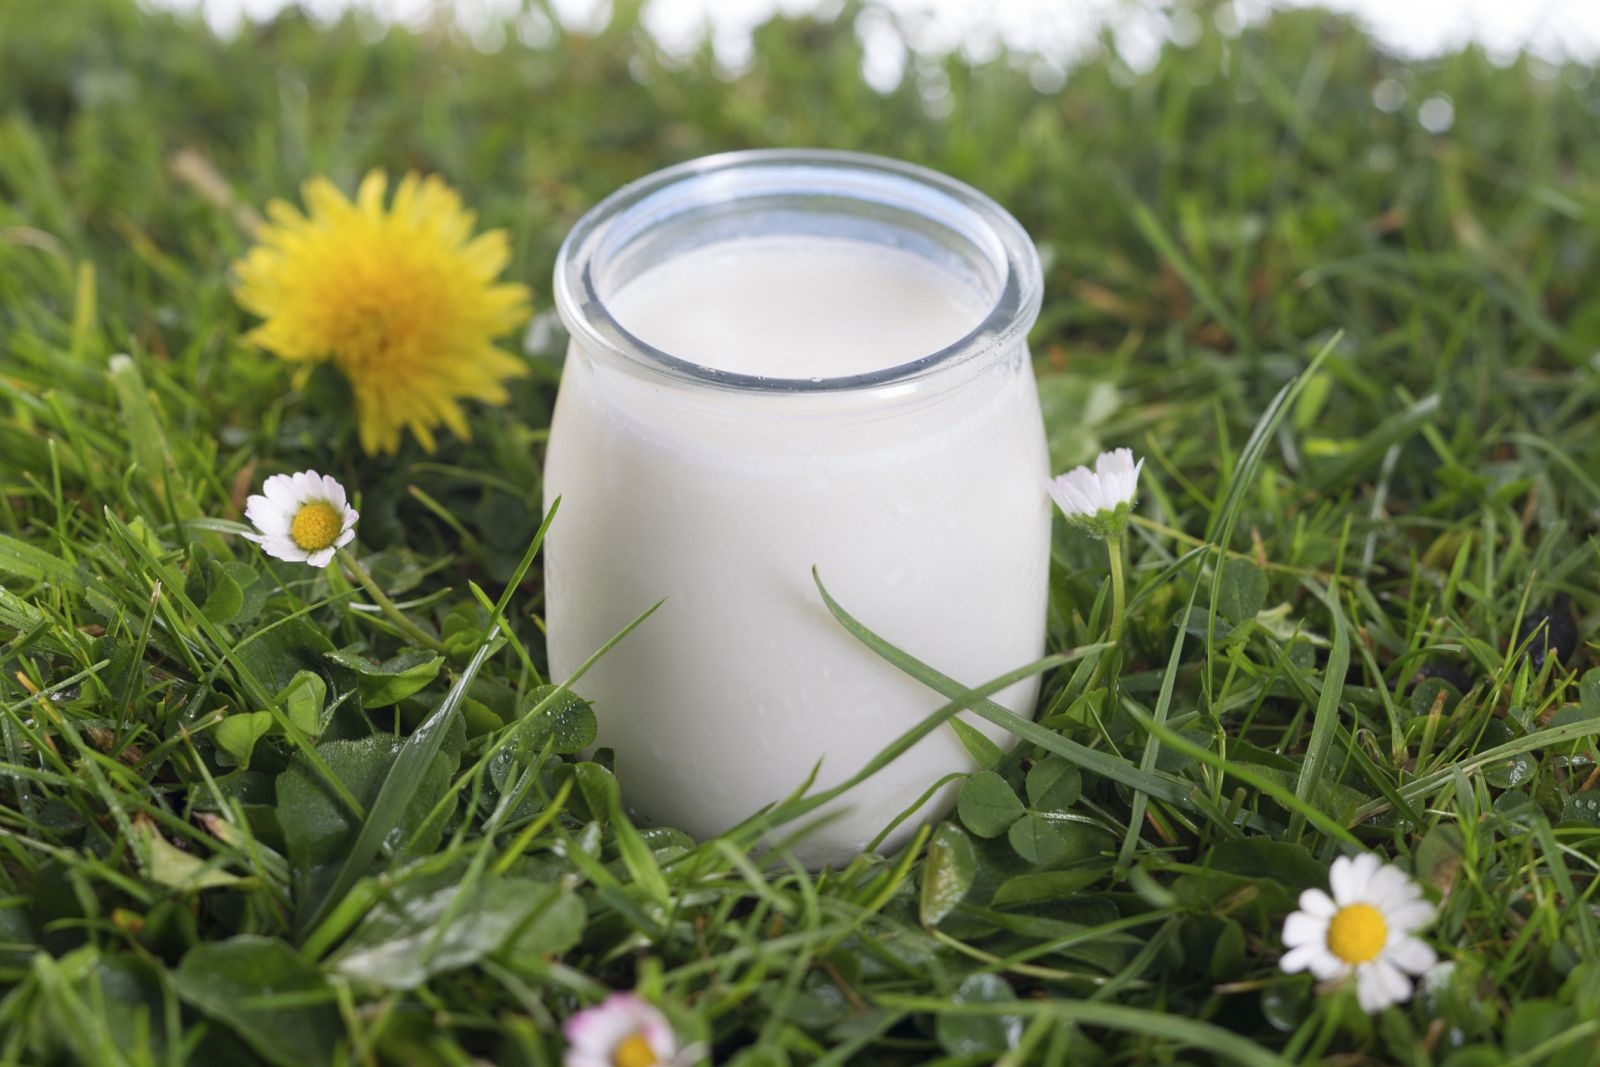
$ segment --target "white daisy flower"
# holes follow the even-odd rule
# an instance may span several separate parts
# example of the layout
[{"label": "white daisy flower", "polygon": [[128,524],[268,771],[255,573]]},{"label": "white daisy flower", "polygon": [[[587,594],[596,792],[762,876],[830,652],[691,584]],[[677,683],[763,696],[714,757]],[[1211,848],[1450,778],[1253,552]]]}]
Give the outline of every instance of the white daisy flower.
[{"label": "white daisy flower", "polygon": [[698,1055],[696,1050],[679,1050],[674,1034],[664,1015],[643,998],[631,993],[614,993],[599,1005],[580,1011],[566,1021],[562,1030],[568,1044],[563,1061],[565,1067],[675,1067]]},{"label": "white daisy flower", "polygon": [[1411,997],[1413,975],[1422,975],[1437,962],[1434,950],[1412,934],[1434,917],[1434,907],[1422,897],[1421,888],[1398,867],[1384,864],[1371,853],[1334,859],[1329,877],[1332,896],[1319,889],[1308,889],[1299,897],[1299,910],[1287,917],[1282,936],[1287,951],[1280,961],[1283,971],[1291,973],[1308,970],[1319,980],[1332,981],[1354,975],[1360,1008],[1370,1014]]},{"label": "white daisy flower", "polygon": [[264,551],[279,559],[322,567],[329,563],[336,549],[352,541],[358,513],[348,505],[345,488],[335,479],[310,470],[288,475],[281,474],[266,478],[262,494],[248,497],[245,516],[260,532],[244,535],[261,545]]},{"label": "white daisy flower", "polygon": [[1046,488],[1068,521],[1102,537],[1118,534],[1124,529],[1136,497],[1138,479],[1143,463],[1142,458],[1136,462],[1130,449],[1121,448],[1098,455],[1092,470],[1086,466],[1080,466],[1055,478]]}]

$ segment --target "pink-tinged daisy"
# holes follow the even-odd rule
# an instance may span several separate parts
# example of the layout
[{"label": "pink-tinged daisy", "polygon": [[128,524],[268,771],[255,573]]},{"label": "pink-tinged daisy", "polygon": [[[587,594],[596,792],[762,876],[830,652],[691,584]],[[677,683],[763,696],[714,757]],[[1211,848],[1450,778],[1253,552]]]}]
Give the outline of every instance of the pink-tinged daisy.
[{"label": "pink-tinged daisy", "polygon": [[563,1060],[565,1067],[679,1067],[692,1061],[699,1054],[695,1049],[680,1049],[670,1025],[662,1013],[643,998],[631,993],[613,993],[599,1005],[580,1011],[565,1022],[563,1032],[569,1046]]},{"label": "pink-tinged daisy", "polygon": [[1369,1015],[1410,998],[1413,989],[1412,976],[1424,974],[1437,960],[1435,951],[1413,934],[1434,917],[1434,907],[1423,898],[1421,888],[1398,867],[1384,864],[1371,853],[1334,859],[1329,876],[1331,896],[1319,889],[1307,889],[1299,898],[1299,908],[1286,919],[1282,936],[1287,951],[1279,964],[1286,973],[1309,970],[1320,981],[1343,980],[1354,974],[1359,1005]]}]

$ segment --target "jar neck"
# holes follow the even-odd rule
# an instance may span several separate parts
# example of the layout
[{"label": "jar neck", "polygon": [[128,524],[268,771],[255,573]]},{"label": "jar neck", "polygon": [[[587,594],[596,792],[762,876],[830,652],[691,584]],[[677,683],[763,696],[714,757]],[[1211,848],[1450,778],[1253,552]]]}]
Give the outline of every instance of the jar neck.
[{"label": "jar neck", "polygon": [[[814,150],[764,150],[707,157],[653,174],[614,193],[581,218],[561,248],[555,275],[556,307],[579,349],[599,365],[661,386],[748,395],[762,407],[814,394],[864,394],[883,399],[943,393],[984,372],[986,367],[1015,358],[1038,314],[1041,285],[1037,253],[1018,223],[994,202],[962,183],[913,165],[872,156]],[[696,353],[666,351],[628,329],[615,315],[616,294],[645,271],[700,248],[755,237],[860,240],[918,258],[979,296],[985,309],[974,327],[950,343],[889,367],[833,377],[779,377],[735,372],[697,362]]]}]

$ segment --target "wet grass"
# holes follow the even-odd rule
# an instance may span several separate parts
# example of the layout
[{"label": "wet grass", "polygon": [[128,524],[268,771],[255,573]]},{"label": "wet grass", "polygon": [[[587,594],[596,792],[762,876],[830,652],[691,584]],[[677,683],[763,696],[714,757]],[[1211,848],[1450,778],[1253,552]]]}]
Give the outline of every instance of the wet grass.
[{"label": "wet grass", "polygon": [[[280,18],[232,40],[116,0],[13,1],[0,10],[0,1057],[11,1063],[557,1063],[559,1021],[614,988],[639,988],[721,1063],[1217,1063],[1588,1064],[1600,1059],[1598,673],[1595,677],[1600,351],[1600,91],[1588,69],[1460,56],[1410,65],[1384,57],[1345,22],[1302,11],[1234,35],[1201,8],[1196,39],[1140,73],[1101,53],[1055,84],[1023,59],[914,59],[896,91],[865,87],[850,21],[769,23],[746,72],[657,55],[626,12],[596,36],[567,35],[535,12],[484,51],[448,34]],[[537,543],[542,449],[562,348],[543,296],[512,405],[474,411],[474,439],[376,461],[359,452],[343,385],[330,373],[305,380],[245,344],[227,273],[261,204],[324,172],[348,189],[371,166],[438,171],[515,244],[514,274],[544,295],[557,244],[580,212],[621,183],[668,163],[721,149],[790,144],[869,150],[919,161],[972,182],[1012,208],[1043,246],[1048,293],[1033,345],[1057,467],[1127,444],[1148,458],[1129,554],[1129,619],[1112,687],[1086,688],[1109,611],[1103,546],[1058,528],[1046,684],[1037,725],[1005,719],[1022,742],[976,785],[1027,834],[968,811],[896,854],[817,874],[747,856],[755,829],[712,843],[629,823],[609,769],[581,759],[592,716],[545,685]],[[1281,920],[1337,854],[1372,849],[1415,873],[1441,907],[1427,936],[1445,961],[1411,1003],[1368,1019],[1349,996],[1279,972]],[[361,495],[360,552],[375,576],[447,650],[422,657],[340,576],[272,562],[230,532],[245,496],[270,472],[331,471]],[[883,646],[973,716],[1004,713]],[[232,719],[268,712],[246,758]]]}]

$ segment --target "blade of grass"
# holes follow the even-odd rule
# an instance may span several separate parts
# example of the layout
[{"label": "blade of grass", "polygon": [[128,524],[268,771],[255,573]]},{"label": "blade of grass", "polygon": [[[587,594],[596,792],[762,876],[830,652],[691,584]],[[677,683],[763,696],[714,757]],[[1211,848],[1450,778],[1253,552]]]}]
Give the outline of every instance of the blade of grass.
[{"label": "blade of grass", "polygon": [[[1083,768],[1144,793],[1178,804],[1192,804],[1193,786],[1169,775],[1153,771],[1142,771],[1123,761],[1065,738],[987,699],[974,699],[969,709],[1021,738],[1035,743],[1066,758]],[[971,697],[979,691],[965,689],[961,684],[890,644],[865,627],[835,601],[814,571],[814,579],[827,608],[852,636],[905,673],[940,693],[952,698]],[[1030,666],[1029,671],[1053,660],[1063,663],[1070,661],[1065,657],[1049,657]],[[979,687],[995,691],[1002,687]]]},{"label": "blade of grass", "polygon": [[[1324,593],[1324,603],[1329,613],[1334,634],[1332,647],[1324,670],[1321,691],[1312,722],[1310,737],[1302,759],[1294,794],[1297,799],[1311,808],[1311,794],[1324,775],[1324,765],[1338,722],[1340,699],[1343,693],[1350,656],[1348,624],[1338,603],[1337,584],[1329,584]],[[1287,837],[1291,840],[1298,840],[1304,828],[1304,818],[1299,810],[1292,812]]]}]

